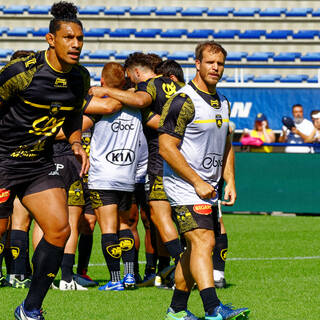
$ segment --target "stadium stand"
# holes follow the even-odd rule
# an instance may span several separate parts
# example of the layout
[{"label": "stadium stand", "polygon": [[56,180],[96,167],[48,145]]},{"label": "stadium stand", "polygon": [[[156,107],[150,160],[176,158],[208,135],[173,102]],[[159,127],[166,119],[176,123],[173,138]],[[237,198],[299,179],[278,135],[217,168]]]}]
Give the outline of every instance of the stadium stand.
[{"label": "stadium stand", "polygon": [[103,6],[88,6],[90,5],[83,7],[79,7],[79,14],[93,15],[97,15],[104,11],[105,9],[105,7]]},{"label": "stadium stand", "polygon": [[208,11],[208,7],[189,7],[187,8],[186,8],[181,11],[181,15],[184,16],[201,16],[206,12]]},{"label": "stadium stand", "polygon": [[182,11],[182,7],[163,7],[159,9],[157,9],[155,10],[155,14],[159,16],[174,16],[178,13]]},{"label": "stadium stand", "polygon": [[30,5],[11,5],[7,7],[4,7],[2,10],[2,12],[5,14],[24,14],[22,13],[27,12],[30,7],[28,6]]},{"label": "stadium stand", "polygon": [[137,7],[129,10],[130,15],[149,15],[156,10],[156,7],[152,6],[139,6]]},{"label": "stadium stand", "polygon": [[110,32],[110,28],[91,28],[88,30],[84,29],[84,36],[89,37],[103,37]]},{"label": "stadium stand", "polygon": [[107,15],[125,15],[126,12],[130,12],[128,11],[132,8],[129,6],[111,6],[110,8],[106,8],[104,11],[104,14]]},{"label": "stadium stand", "polygon": [[260,10],[259,15],[262,17],[279,17],[283,14],[285,14],[287,9],[285,8],[265,8],[267,9]]},{"label": "stadium stand", "polygon": [[243,8],[239,8],[239,9],[234,11],[233,14],[235,17],[238,16],[253,16],[258,13],[260,12],[260,8],[251,8],[241,7]]},{"label": "stadium stand", "polygon": [[229,7],[215,7],[213,8],[212,8],[207,11],[207,15],[210,16],[228,16],[228,15],[233,13],[234,9],[235,8]]},{"label": "stadium stand", "polygon": [[51,5],[36,5],[36,6],[29,8],[28,11],[29,14],[48,14],[51,7]]},{"label": "stadium stand", "polygon": [[286,16],[289,17],[305,17],[309,14],[312,14],[313,9],[311,8],[293,8],[287,11],[286,12]]}]

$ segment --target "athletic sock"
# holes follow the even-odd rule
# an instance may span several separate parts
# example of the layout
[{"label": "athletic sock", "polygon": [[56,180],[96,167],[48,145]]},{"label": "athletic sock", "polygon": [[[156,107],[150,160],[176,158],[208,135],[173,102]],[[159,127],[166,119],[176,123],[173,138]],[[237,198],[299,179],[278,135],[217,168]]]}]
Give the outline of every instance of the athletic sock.
[{"label": "athletic sock", "polygon": [[10,268],[9,273],[13,275],[21,275],[22,277],[27,276],[26,262],[28,253],[28,233],[24,231],[18,230],[11,230],[10,233],[10,249],[12,256],[12,260],[10,264]]},{"label": "athletic sock", "polygon": [[213,253],[213,258],[214,274],[214,278],[216,281],[222,279],[220,278],[224,278],[225,264],[227,255],[228,245],[228,241],[227,234],[222,234],[216,237],[216,244]]},{"label": "athletic sock", "polygon": [[158,256],[158,272],[161,272],[162,270],[170,265],[170,257],[168,256]]},{"label": "athletic sock", "polygon": [[220,302],[216,294],[216,291],[214,287],[210,287],[200,291],[200,295],[202,300],[205,312],[209,314],[209,315],[212,314],[215,308],[220,305]]},{"label": "athletic sock", "polygon": [[40,309],[45,296],[51,285],[60,267],[63,256],[64,248],[55,246],[49,243],[43,238],[42,238],[37,247],[32,258],[33,268],[34,271],[29,291],[25,301],[25,309],[30,311],[36,309]]},{"label": "athletic sock", "polygon": [[173,259],[176,266],[177,265],[180,259],[180,256],[183,251],[181,245],[180,241],[177,237],[176,239],[166,242],[164,244],[170,255]]},{"label": "athletic sock", "polygon": [[119,240],[117,234],[102,234],[101,239],[101,244],[104,257],[108,268],[110,273],[112,283],[113,282],[117,282],[121,280],[120,272],[120,268],[121,248],[119,242]]},{"label": "athletic sock", "polygon": [[83,274],[87,271],[91,254],[93,243],[93,236],[91,233],[90,235],[84,234],[80,234],[78,246],[78,262],[77,273],[79,274]]},{"label": "athletic sock", "polygon": [[64,253],[61,265],[61,279],[69,283],[72,281],[73,277],[73,266],[75,262],[75,254],[70,254]]},{"label": "athletic sock", "polygon": [[27,239],[27,246],[26,259],[25,263],[26,261],[26,273],[27,277],[32,275],[32,270],[30,262],[30,252],[29,248],[30,244],[29,237],[29,232],[28,230]]},{"label": "athletic sock", "polygon": [[175,314],[179,312],[187,309],[187,304],[190,294],[190,292],[182,291],[178,289],[174,289],[174,291],[170,307],[174,310]]},{"label": "athletic sock", "polygon": [[147,253],[146,251],[146,260],[145,275],[148,275],[156,273],[156,271],[157,255],[154,253]]},{"label": "athletic sock", "polygon": [[118,232],[120,245],[122,252],[122,258],[124,265],[124,274],[134,274],[134,269],[135,249],[135,243],[133,234],[131,230],[129,229],[124,229],[126,230],[121,230]]}]

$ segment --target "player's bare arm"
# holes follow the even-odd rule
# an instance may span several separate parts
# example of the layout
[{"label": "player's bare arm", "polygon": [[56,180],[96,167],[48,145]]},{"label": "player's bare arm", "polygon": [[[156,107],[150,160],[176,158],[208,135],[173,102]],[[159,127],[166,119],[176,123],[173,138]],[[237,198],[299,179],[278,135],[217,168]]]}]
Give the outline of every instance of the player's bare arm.
[{"label": "player's bare arm", "polygon": [[98,114],[103,115],[110,114],[114,113],[118,111],[122,108],[122,103],[117,100],[109,97],[103,98],[95,96],[93,96],[89,103],[84,112],[86,114]]},{"label": "player's bare arm", "polygon": [[235,156],[234,149],[233,149],[230,137],[229,135],[227,138],[225,150],[223,168],[222,175],[226,183],[226,185],[224,191],[224,201],[222,201],[222,204],[227,206],[231,206],[235,203],[237,195],[236,196],[235,175]]},{"label": "player's bare arm", "polygon": [[215,191],[212,185],[209,184],[202,180],[198,174],[191,168],[179,150],[178,147],[181,141],[179,138],[164,133],[159,135],[159,153],[163,158],[173,169],[177,173],[184,179],[193,185],[197,194],[198,194],[201,199],[207,199],[214,198],[216,195]]}]

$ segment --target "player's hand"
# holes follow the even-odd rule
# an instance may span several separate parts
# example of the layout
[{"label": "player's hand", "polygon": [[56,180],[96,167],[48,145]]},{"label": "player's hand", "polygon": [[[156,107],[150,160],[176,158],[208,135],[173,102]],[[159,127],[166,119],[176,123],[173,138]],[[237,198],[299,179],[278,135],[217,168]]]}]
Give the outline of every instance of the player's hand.
[{"label": "player's hand", "polygon": [[88,92],[91,95],[102,98],[103,96],[104,98],[107,94],[107,88],[105,87],[94,86],[90,88]]},{"label": "player's hand", "polygon": [[265,129],[266,129],[267,125],[267,121],[263,120],[265,121],[262,121],[262,128]]},{"label": "player's hand", "polygon": [[224,201],[221,201],[221,204],[227,206],[233,206],[236,200],[237,194],[236,196],[236,192],[235,185],[233,184],[226,184],[224,191]]},{"label": "player's hand", "polygon": [[80,143],[76,143],[72,145],[72,149],[74,154],[77,159],[81,164],[81,166],[80,177],[81,177],[86,174],[87,174],[90,166],[89,159],[87,154]]},{"label": "player's hand", "polygon": [[202,180],[200,181],[194,185],[195,190],[198,195],[201,199],[211,199],[216,197],[216,192],[213,186],[209,184]]}]

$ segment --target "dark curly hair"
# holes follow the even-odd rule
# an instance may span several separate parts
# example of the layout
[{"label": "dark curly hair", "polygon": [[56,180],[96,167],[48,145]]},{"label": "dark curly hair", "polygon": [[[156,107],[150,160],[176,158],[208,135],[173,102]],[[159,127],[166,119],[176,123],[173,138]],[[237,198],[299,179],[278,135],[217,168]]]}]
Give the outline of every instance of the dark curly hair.
[{"label": "dark curly hair", "polygon": [[130,54],[125,61],[124,66],[125,69],[129,69],[133,67],[141,66],[142,67],[146,67],[152,70],[154,69],[153,60],[147,55],[141,52],[135,52],[131,54]]},{"label": "dark curly hair", "polygon": [[54,3],[52,6],[50,11],[54,18],[50,21],[49,28],[49,32],[55,34],[60,28],[61,22],[72,22],[78,24],[83,30],[83,27],[81,22],[77,17],[78,8],[72,3],[63,1],[59,1],[61,2]]}]

